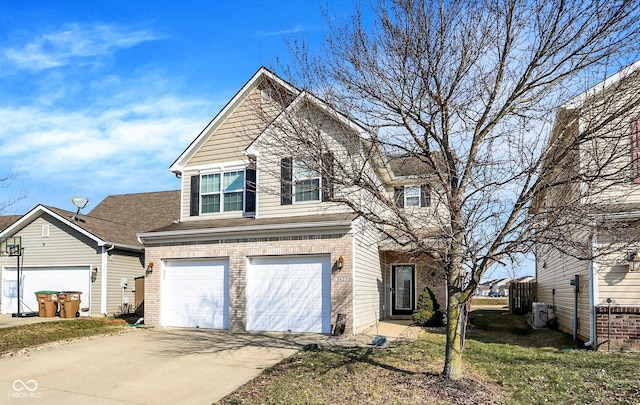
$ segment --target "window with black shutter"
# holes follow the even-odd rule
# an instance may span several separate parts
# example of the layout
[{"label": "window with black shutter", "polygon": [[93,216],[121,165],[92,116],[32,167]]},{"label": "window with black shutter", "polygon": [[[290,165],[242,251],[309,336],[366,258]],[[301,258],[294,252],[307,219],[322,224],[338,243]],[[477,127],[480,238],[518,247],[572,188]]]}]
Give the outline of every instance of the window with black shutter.
[{"label": "window with black shutter", "polygon": [[199,195],[200,183],[200,175],[195,175],[191,176],[190,183],[190,216],[197,216],[199,215],[200,193]]},{"label": "window with black shutter", "polygon": [[257,174],[255,166],[251,166],[246,169],[245,174],[245,209],[244,211],[245,215],[254,215],[256,210],[256,182]]}]

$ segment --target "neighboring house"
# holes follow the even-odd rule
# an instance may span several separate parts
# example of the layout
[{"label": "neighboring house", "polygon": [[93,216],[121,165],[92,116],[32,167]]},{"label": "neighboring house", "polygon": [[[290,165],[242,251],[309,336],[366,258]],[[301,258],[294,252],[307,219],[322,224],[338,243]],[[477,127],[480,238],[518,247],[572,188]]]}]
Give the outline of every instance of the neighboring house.
[{"label": "neighboring house", "polygon": [[[262,67],[174,162],[170,168],[182,181],[180,222],[138,235],[145,246],[147,267],[152,270],[145,279],[145,325],[227,329],[234,331],[284,331],[330,333],[340,318],[345,320],[345,333],[359,333],[381,319],[410,317],[416,306],[417,296],[427,285],[433,290],[441,305],[445,305],[444,275],[439,275],[440,264],[436,253],[415,258],[388,242],[344,205],[333,202],[332,197],[358,196],[357,189],[339,189],[319,171],[303,167],[299,156],[292,156],[285,142],[272,142],[278,130],[276,126],[282,112],[306,104],[309,114],[324,121],[320,135],[332,146],[321,154],[323,171],[331,171],[337,159],[349,159],[349,148],[363,141],[361,128],[308,93],[295,88]],[[430,212],[435,210],[430,186],[419,183],[417,175],[430,171],[406,157],[378,157],[362,164],[363,171],[378,178],[381,191],[393,197],[403,209]],[[258,117],[257,104],[263,107],[266,117]]]},{"label": "neighboring house", "polygon": [[[640,61],[564,104],[557,115],[550,141],[559,143],[569,142],[602,122],[594,140],[565,158],[566,165],[554,175],[558,178],[585,170],[581,178],[588,179],[589,168],[594,166],[593,159],[609,159],[605,167],[597,173],[597,181],[588,183],[577,181],[550,189],[535,202],[535,210],[543,214],[556,211],[562,200],[579,201],[572,210],[587,213],[584,225],[577,223],[559,231],[580,242],[586,252],[583,257],[595,256],[595,259],[578,259],[579,254],[569,254],[561,242],[538,242],[536,246],[536,265],[537,299],[543,305],[537,308],[545,318],[557,320],[558,329],[572,334],[596,349],[640,350],[640,271],[636,271],[634,261],[637,248],[616,241],[621,230],[629,235],[627,241],[639,241],[640,230],[635,225],[640,217],[640,113],[637,84]],[[620,113],[616,106],[631,100],[636,102],[624,113]],[[574,198],[578,190],[587,197]],[[602,192],[585,192],[600,187]],[[549,176],[550,168],[541,175]]]},{"label": "neighboring house", "polygon": [[[22,308],[23,312],[38,311],[34,292],[39,290],[82,291],[80,309],[83,316],[106,314],[117,314],[134,310],[134,278],[144,276],[144,249],[137,239],[136,234],[177,220],[179,208],[179,191],[169,191],[108,196],[86,215],[42,205],[37,206],[0,232],[0,238],[20,237],[23,251],[20,259]],[[2,290],[0,297],[0,313],[17,313],[17,258],[8,256],[3,251],[0,257]]]}]

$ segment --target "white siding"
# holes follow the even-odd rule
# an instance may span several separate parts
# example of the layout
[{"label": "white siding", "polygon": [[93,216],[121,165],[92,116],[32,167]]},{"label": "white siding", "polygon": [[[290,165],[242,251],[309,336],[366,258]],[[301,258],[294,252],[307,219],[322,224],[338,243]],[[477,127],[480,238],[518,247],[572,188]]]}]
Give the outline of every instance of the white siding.
[{"label": "white siding", "polygon": [[[569,333],[573,333],[574,300],[574,287],[569,283],[576,274],[580,275],[580,291],[578,295],[578,337],[583,340],[588,341],[590,332],[589,289],[589,262],[585,260],[578,260],[549,247],[543,249],[538,246],[536,271],[537,291],[537,301],[550,305],[555,305],[560,330]],[[587,243],[587,237],[586,232],[584,236],[585,243]],[[549,316],[554,315],[551,310]]]},{"label": "white siding", "polygon": [[355,252],[354,265],[354,316],[355,330],[358,331],[382,318],[384,290],[383,282],[382,267],[377,241],[379,240],[379,234],[371,227],[365,227],[363,221],[359,221],[355,229],[355,241],[354,248]]}]

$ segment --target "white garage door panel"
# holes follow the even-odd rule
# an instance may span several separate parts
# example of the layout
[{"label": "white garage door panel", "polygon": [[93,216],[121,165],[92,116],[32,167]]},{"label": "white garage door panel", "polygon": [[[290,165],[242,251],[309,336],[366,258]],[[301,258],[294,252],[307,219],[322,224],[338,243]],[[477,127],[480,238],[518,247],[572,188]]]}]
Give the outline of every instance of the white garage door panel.
[{"label": "white garage door panel", "polygon": [[217,329],[228,329],[228,287],[229,281],[228,262],[221,260],[213,261],[169,261],[165,262],[163,271],[161,307],[161,326],[194,327]]},{"label": "white garage door panel", "polygon": [[[36,299],[35,292],[44,290],[63,291],[82,291],[80,308],[88,308],[90,300],[90,273],[89,266],[70,266],[68,267],[59,267],[47,268],[33,267],[21,268],[21,290],[22,312],[38,311],[38,304]],[[1,313],[17,313],[17,279],[15,267],[5,268],[2,274],[2,284]]]},{"label": "white garage door panel", "polygon": [[330,333],[330,260],[328,256],[290,256],[284,257],[252,258],[250,263],[247,278],[247,330],[253,330],[307,332]]}]

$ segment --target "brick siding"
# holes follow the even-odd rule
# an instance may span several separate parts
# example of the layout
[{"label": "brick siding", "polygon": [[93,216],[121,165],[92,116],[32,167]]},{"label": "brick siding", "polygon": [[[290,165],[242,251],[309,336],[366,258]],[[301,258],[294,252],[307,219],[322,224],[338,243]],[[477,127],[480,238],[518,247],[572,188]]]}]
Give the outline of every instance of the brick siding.
[{"label": "brick siding", "polygon": [[154,263],[153,272],[147,275],[145,282],[145,325],[160,326],[160,284],[163,260],[206,258],[229,258],[229,331],[234,332],[246,331],[246,285],[247,257],[282,255],[321,254],[329,254],[332,267],[340,256],[344,256],[344,267],[339,273],[331,275],[331,322],[334,323],[338,312],[347,315],[347,324],[345,333],[352,334],[353,308],[353,280],[351,276],[346,283],[342,278],[339,282],[335,279],[340,275],[351,274],[353,261],[352,252],[353,238],[351,234],[318,235],[277,237],[265,237],[213,240],[212,241],[164,245],[159,244],[146,247],[145,264]]},{"label": "brick siding", "polygon": [[613,306],[609,307],[604,305],[596,307],[596,319],[598,350],[627,351],[640,351],[640,307],[625,307]]}]

